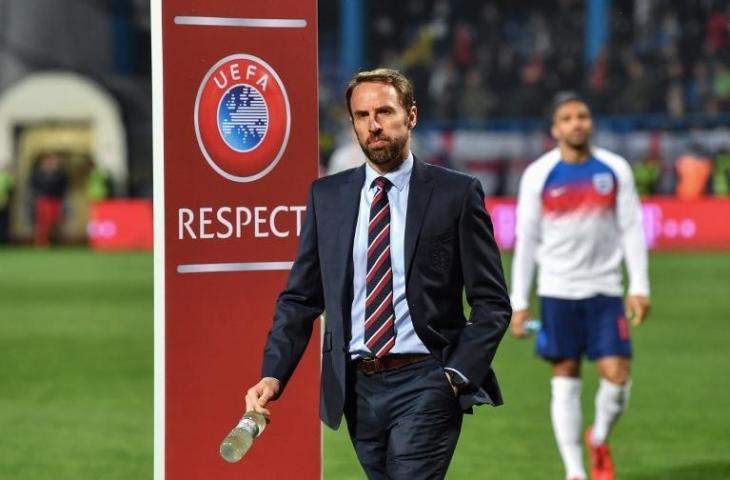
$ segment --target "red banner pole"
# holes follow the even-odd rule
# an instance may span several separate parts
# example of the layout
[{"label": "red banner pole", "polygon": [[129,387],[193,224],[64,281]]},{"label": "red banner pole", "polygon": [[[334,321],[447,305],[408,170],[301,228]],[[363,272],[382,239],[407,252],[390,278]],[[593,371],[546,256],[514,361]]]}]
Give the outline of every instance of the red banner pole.
[{"label": "red banner pole", "polygon": [[313,340],[283,398],[276,405],[271,424],[240,463],[228,464],[219,457],[218,445],[243,414],[245,389],[259,379],[263,347],[272,318],[276,297],[283,287],[296,250],[309,185],[318,173],[316,1],[284,0],[257,3],[216,0],[159,0],[152,1],[155,187],[155,479],[243,478],[248,472],[260,478],[321,478],[321,432],[318,412],[319,344]]}]

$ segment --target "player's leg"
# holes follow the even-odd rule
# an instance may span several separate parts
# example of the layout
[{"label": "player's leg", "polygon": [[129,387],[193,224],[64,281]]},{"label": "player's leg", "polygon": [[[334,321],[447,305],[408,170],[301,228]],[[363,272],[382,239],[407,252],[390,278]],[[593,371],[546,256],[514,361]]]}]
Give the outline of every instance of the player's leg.
[{"label": "player's leg", "polygon": [[595,419],[592,430],[591,443],[596,446],[605,443],[612,428],[628,405],[631,384],[630,377],[630,359],[625,357],[612,356],[599,359],[596,364],[601,378],[595,401]]},{"label": "player's leg", "polygon": [[542,329],[537,340],[537,350],[539,355],[551,362],[552,368],[550,412],[555,437],[568,479],[586,479],[582,456],[581,436],[582,428],[580,362],[583,348],[583,333],[579,317],[576,313],[576,301],[542,297],[541,302]]},{"label": "player's leg", "polygon": [[552,424],[555,437],[565,469],[567,479],[585,479],[586,475],[583,463],[581,442],[582,422],[581,397],[582,383],[580,376],[580,364],[578,360],[572,359],[557,360],[552,363],[551,396],[551,402],[550,407]]},{"label": "player's leg", "polygon": [[588,325],[588,358],[595,361],[601,378],[595,401],[595,418],[593,426],[586,433],[586,442],[590,450],[592,476],[601,480],[613,480],[614,476],[613,462],[607,440],[609,433],[628,404],[631,383],[630,372],[631,344],[622,299],[618,297],[598,296],[587,301],[590,321]]}]

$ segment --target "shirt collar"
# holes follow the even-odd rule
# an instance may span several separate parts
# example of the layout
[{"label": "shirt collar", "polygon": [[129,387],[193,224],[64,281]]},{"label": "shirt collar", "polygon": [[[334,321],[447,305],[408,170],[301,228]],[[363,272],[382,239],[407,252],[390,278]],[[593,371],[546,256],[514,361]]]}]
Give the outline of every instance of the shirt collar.
[{"label": "shirt collar", "polygon": [[[410,150],[405,161],[395,170],[383,175],[386,178],[400,191],[402,191],[408,183],[413,169],[414,158]],[[371,188],[372,182],[382,174],[377,173],[367,162],[365,165],[365,185],[369,188]]]}]

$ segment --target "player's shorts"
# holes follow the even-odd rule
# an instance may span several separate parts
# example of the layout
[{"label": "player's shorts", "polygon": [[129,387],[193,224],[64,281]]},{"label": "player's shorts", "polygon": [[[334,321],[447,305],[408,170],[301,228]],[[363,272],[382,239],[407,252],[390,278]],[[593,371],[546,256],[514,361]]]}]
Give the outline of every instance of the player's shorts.
[{"label": "player's shorts", "polygon": [[585,354],[590,361],[609,356],[631,357],[632,353],[628,324],[625,318],[623,301],[621,297],[598,295],[587,299],[573,300],[545,297],[540,297],[541,305],[542,328],[537,337],[536,348],[538,355],[548,360],[579,359]]}]

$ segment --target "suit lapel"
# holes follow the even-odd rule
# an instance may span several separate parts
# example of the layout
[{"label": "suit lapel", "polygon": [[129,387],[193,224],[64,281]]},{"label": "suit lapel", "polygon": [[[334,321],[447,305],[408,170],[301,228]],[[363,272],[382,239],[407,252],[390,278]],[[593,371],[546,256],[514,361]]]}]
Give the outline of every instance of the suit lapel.
[{"label": "suit lapel", "polygon": [[404,246],[405,267],[406,271],[406,278],[409,277],[416,246],[433,188],[433,184],[431,181],[431,176],[425,164],[414,157],[414,162],[413,169],[410,181],[406,222]]},{"label": "suit lapel", "polygon": [[[343,317],[349,323],[353,283],[353,260],[352,255],[355,232],[359,210],[360,196],[365,176],[365,167],[363,166],[354,170],[347,180],[339,186],[338,202],[332,206],[338,210],[337,221],[334,225],[337,233],[337,256],[335,263],[338,267],[338,276],[341,280],[343,304]],[[345,334],[349,340],[349,324],[345,329]]]}]

